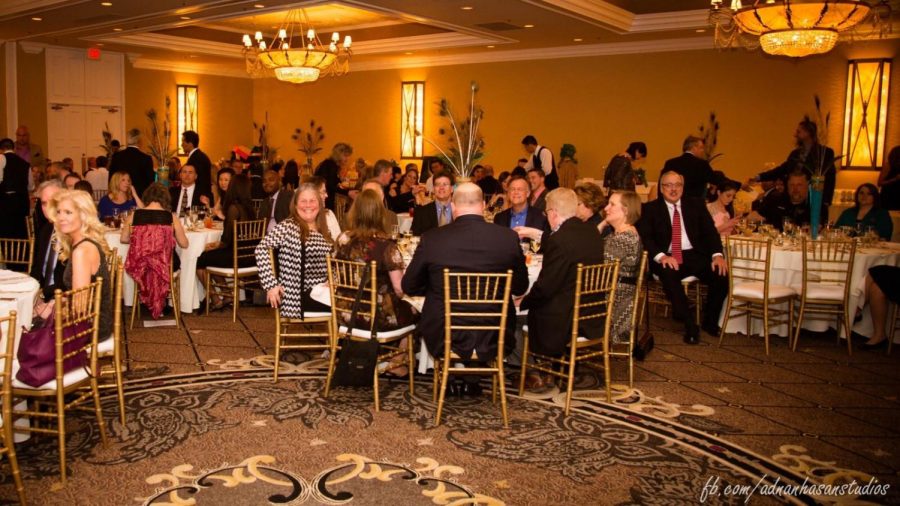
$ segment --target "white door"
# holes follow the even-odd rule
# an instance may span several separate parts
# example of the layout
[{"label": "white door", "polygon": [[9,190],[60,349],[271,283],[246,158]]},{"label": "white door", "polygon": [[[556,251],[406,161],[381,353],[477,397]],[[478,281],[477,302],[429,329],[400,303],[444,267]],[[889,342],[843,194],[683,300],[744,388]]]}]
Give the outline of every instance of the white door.
[{"label": "white door", "polygon": [[86,121],[86,113],[85,106],[79,105],[52,105],[48,110],[48,144],[46,157],[54,161],[59,161],[67,157],[73,158],[76,168],[80,167],[81,155],[85,153],[86,139],[85,125]]},{"label": "white door", "polygon": [[105,155],[107,154],[101,147],[103,144],[102,132],[108,127],[114,138],[119,140],[122,145],[126,145],[126,139],[119,134],[123,130],[122,126],[123,122],[121,108],[111,107],[85,106],[86,110],[85,126],[86,136],[86,143],[85,152],[87,157]]}]

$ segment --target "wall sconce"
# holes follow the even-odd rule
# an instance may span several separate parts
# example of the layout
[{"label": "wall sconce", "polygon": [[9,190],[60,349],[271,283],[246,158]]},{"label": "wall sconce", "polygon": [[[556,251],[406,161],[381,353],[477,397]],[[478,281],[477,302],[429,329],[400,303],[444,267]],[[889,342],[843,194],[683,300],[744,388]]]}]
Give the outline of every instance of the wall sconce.
[{"label": "wall sconce", "polygon": [[401,158],[423,158],[424,110],[424,81],[411,81],[401,83]]},{"label": "wall sconce", "polygon": [[198,86],[194,85],[182,85],[180,83],[177,87],[177,130],[179,150],[179,155],[188,155],[182,152],[180,141],[184,132],[189,130],[194,131],[198,131]]},{"label": "wall sconce", "polygon": [[880,168],[884,153],[884,149],[891,66],[892,59],[875,59],[873,60],[849,60],[843,146],[843,167],[849,169],[876,169]]}]

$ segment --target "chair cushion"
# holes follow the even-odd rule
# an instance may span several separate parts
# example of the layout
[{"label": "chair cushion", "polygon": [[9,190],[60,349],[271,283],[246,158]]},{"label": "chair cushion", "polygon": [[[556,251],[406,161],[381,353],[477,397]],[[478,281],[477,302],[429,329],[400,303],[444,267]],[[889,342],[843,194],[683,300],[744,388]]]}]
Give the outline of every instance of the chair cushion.
[{"label": "chair cushion", "polygon": [[[763,299],[764,282],[760,281],[754,282],[746,282],[735,285],[733,291],[733,295],[743,297],[758,299]],[[797,295],[796,291],[790,287],[782,285],[770,284],[768,298],[779,298]]]},{"label": "chair cushion", "polygon": [[98,354],[112,353],[115,348],[115,340],[114,336],[110,336],[110,337],[98,343],[98,349],[97,347]]},{"label": "chair cushion", "polygon": [[[375,332],[376,339],[389,339],[408,334],[415,330],[416,326],[414,325],[410,325],[396,330],[385,332]],[[371,332],[367,330],[354,328],[351,334],[354,337],[367,339],[371,337]],[[339,333],[343,336],[347,331],[347,327],[342,325],[339,328]]]},{"label": "chair cushion", "polygon": [[[331,317],[332,313],[330,312],[315,312],[309,311],[304,313],[305,320],[306,319],[323,318],[327,318]],[[294,321],[301,321],[300,317],[283,317],[283,319]]]},{"label": "chair cushion", "polygon": [[[823,300],[838,301],[842,301],[844,297],[844,286],[814,283],[807,283],[805,295],[807,299]],[[792,288],[799,294],[803,294],[802,285],[792,285]]]},{"label": "chair cushion", "polygon": [[[680,281],[683,283],[691,283],[699,281],[699,280],[700,279],[695,276],[687,276]],[[652,276],[654,281],[659,281],[659,279],[658,275],[654,274]]]},{"label": "chair cushion", "polygon": [[[13,376],[12,388],[35,390],[57,390],[57,381],[54,379],[38,387],[33,387],[22,382],[15,378],[19,368],[18,360],[14,360],[13,365],[12,378]],[[63,386],[66,387],[84,381],[90,377],[84,367],[79,367],[63,375]]]},{"label": "chair cushion", "polygon": [[[233,275],[233,268],[213,267],[208,267],[207,270],[208,272],[219,275]],[[258,272],[258,269],[255,265],[251,267],[238,268],[238,274],[249,274]]]}]

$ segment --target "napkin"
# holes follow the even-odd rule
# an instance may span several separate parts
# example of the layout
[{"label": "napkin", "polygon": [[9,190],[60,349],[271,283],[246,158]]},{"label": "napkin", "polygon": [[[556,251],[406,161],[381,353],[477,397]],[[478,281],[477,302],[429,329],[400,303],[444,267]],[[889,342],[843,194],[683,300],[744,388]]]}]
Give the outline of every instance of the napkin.
[{"label": "napkin", "polygon": [[40,287],[37,281],[26,274],[7,270],[0,270],[0,292],[26,292],[36,290]]}]

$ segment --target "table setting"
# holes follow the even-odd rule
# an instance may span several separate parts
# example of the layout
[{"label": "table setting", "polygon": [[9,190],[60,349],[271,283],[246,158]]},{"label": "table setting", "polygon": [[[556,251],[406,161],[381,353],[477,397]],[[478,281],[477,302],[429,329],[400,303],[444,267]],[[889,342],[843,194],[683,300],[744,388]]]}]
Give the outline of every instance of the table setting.
[{"label": "table setting", "polygon": [[[33,316],[33,309],[35,300],[39,293],[40,289],[38,281],[24,273],[6,270],[0,270],[0,315],[5,316],[11,311],[17,311],[17,322],[15,333],[14,353],[18,352],[19,340],[23,331],[31,328],[31,323]],[[5,349],[8,338],[9,339],[7,326],[3,324],[0,328],[0,349]],[[29,433],[16,433],[13,438],[17,443],[27,441],[30,437]],[[29,427],[29,419],[24,417],[16,421],[17,426]],[[16,406],[16,409],[25,409],[24,400],[23,403]],[[0,359],[0,367],[6,366]]]}]

